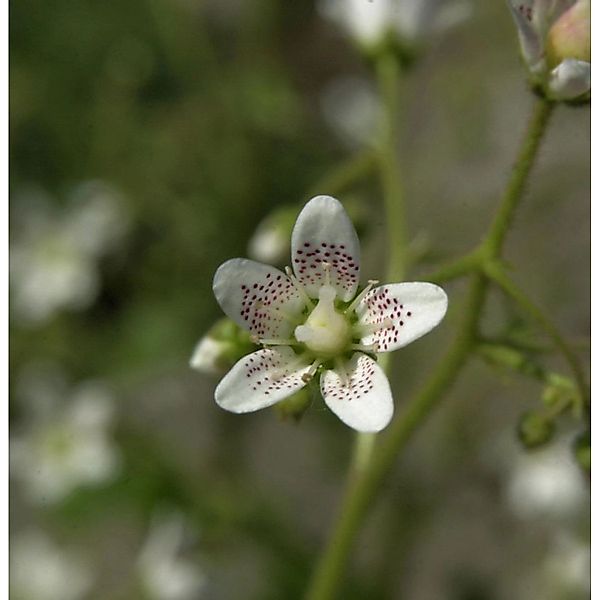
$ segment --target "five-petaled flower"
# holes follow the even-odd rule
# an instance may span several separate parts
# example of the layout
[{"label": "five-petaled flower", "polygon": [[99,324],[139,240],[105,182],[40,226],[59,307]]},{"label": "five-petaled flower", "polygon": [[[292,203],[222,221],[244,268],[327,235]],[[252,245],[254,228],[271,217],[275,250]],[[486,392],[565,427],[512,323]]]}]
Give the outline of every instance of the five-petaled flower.
[{"label": "five-petaled flower", "polygon": [[522,54],[535,86],[540,89],[549,97],[556,100],[570,100],[579,98],[589,93],[591,88],[590,17],[590,0],[507,0],[518,30]]},{"label": "five-petaled flower", "polygon": [[347,425],[359,431],[379,431],[389,423],[393,413],[392,395],[386,375],[374,358],[377,354],[398,349],[427,333],[441,321],[447,310],[447,296],[441,288],[431,283],[417,282],[399,283],[374,287],[379,282],[371,281],[359,294],[359,241],[351,221],[341,204],[330,196],[317,196],[307,203],[299,215],[292,234],[292,269],[288,267],[284,273],[275,268],[245,259],[232,259],[220,266],[214,277],[213,288],[217,300],[226,314],[240,325],[249,329],[254,341],[263,348],[239,360],[215,389],[215,399],[219,406],[231,412],[246,413],[270,406],[292,395],[320,373],[320,393],[328,407]]}]

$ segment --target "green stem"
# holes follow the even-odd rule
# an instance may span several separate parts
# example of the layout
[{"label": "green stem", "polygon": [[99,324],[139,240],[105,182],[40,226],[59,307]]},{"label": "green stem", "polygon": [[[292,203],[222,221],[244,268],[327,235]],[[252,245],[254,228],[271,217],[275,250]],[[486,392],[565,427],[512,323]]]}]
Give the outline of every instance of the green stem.
[{"label": "green stem", "polygon": [[435,271],[426,275],[422,280],[439,284],[453,280],[475,271],[479,269],[482,262],[482,253],[477,250],[461,257],[440,267]]},{"label": "green stem", "polygon": [[[451,347],[423,388],[408,406],[402,415],[394,420],[382,442],[374,451],[369,465],[355,478],[350,479],[338,518],[325,550],[317,566],[307,594],[307,600],[329,600],[335,597],[339,589],[343,573],[356,535],[369,508],[398,455],[412,435],[436,406],[457,377],[478,338],[477,329],[487,290],[487,277],[478,269],[473,272],[462,324]],[[538,100],[513,172],[495,218],[481,247],[474,255],[480,256],[476,263],[481,266],[485,259],[492,261],[500,256],[503,243],[523,194],[526,181],[530,173],[551,113],[552,105],[544,100]]]},{"label": "green stem", "polygon": [[554,324],[520,289],[509,277],[501,266],[497,264],[491,264],[486,270],[487,276],[497,284],[504,292],[508,296],[538,323],[552,340],[563,355],[567,363],[571,369],[579,390],[582,399],[587,405],[588,399],[588,390],[584,373],[577,356],[570,347]]},{"label": "green stem", "polygon": [[362,471],[362,476],[350,480],[337,522],[324,554],[316,570],[307,596],[307,600],[322,600],[334,598],[339,587],[345,566],[357,532],[376,494],[394,463],[398,453],[406,444],[413,432],[447,391],[452,384],[468,356],[474,339],[473,335],[484,295],[486,280],[477,274],[473,279],[469,296],[468,307],[463,325],[453,345],[433,376],[401,416],[394,421],[383,441],[375,450],[370,465]]},{"label": "green stem", "polygon": [[362,152],[341,163],[335,168],[322,177],[312,188],[308,195],[310,197],[320,194],[336,195],[342,192],[370,174],[374,169],[377,163],[375,151],[369,150]]},{"label": "green stem", "polygon": [[375,447],[376,434],[372,433],[358,432],[355,437],[355,442],[353,455],[351,465],[351,477],[353,478],[362,473],[369,464]]},{"label": "green stem", "polygon": [[[382,103],[380,139],[376,151],[371,156],[376,159],[382,184],[388,234],[388,242],[389,254],[386,281],[401,281],[404,277],[406,269],[407,246],[406,223],[402,185],[399,177],[397,152],[395,144],[398,138],[399,110],[399,87],[401,72],[396,56],[388,52],[383,52],[377,59],[377,76],[380,95]],[[356,433],[349,478],[351,483],[368,465],[376,444],[376,434]],[[386,355],[379,365],[388,373],[390,366],[390,356]]]},{"label": "green stem", "polygon": [[380,96],[382,101],[381,130],[379,148],[379,165],[388,234],[388,258],[387,281],[402,281],[406,273],[407,263],[407,247],[408,239],[403,188],[398,166],[397,142],[399,138],[400,84],[401,68],[396,56],[390,52],[383,52],[376,58],[376,69]]},{"label": "green stem", "polygon": [[503,243],[514,218],[518,204],[523,194],[528,175],[531,171],[538,150],[554,108],[554,104],[548,100],[540,98],[536,103],[526,136],[522,144],[513,170],[501,203],[485,241],[486,248],[491,256],[499,257]]}]

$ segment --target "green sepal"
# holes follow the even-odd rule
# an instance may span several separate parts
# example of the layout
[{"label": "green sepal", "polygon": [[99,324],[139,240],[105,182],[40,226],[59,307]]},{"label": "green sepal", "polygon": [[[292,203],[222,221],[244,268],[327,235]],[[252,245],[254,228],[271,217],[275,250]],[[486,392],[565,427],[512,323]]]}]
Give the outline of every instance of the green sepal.
[{"label": "green sepal", "polygon": [[517,435],[522,444],[528,449],[533,449],[538,448],[546,444],[553,438],[555,431],[554,421],[542,414],[532,411],[523,414],[518,424]]},{"label": "green sepal", "polygon": [[312,402],[315,391],[315,378],[309,384],[286,399],[275,404],[274,408],[281,420],[286,420],[291,419],[296,423],[300,421],[308,409]]}]

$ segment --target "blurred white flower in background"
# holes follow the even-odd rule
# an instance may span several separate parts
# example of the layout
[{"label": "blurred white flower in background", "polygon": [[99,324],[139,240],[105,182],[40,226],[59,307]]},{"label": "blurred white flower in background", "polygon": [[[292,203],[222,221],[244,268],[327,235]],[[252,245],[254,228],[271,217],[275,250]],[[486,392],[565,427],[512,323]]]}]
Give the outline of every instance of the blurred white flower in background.
[{"label": "blurred white flower in background", "polygon": [[590,544],[582,541],[569,532],[560,530],[555,536],[550,546],[549,551],[543,564],[542,576],[544,581],[542,589],[547,589],[540,596],[549,599],[558,599],[571,598],[575,594],[589,595],[590,589],[590,581],[591,559]]},{"label": "blurred white flower in background", "polygon": [[147,537],[138,559],[137,568],[141,586],[147,597],[153,600],[197,600],[202,594],[207,582],[206,576],[197,563],[181,556],[186,534],[185,520],[182,514],[176,512],[168,514],[157,515],[152,523]]},{"label": "blurred white flower in background", "polygon": [[52,542],[45,534],[34,530],[18,533],[11,541],[10,562],[10,597],[14,600],[78,600],[84,597],[91,587],[92,581],[91,571],[78,555],[63,550]]},{"label": "blurred white flower in background", "polygon": [[506,492],[507,500],[516,514],[525,518],[566,518],[576,514],[581,509],[588,494],[582,473],[574,458],[567,440],[562,439],[548,446],[529,453],[521,453],[515,461],[509,476]]},{"label": "blurred white flower in background", "polygon": [[58,502],[80,485],[96,485],[112,479],[118,472],[120,464],[120,456],[114,443],[110,438],[110,428],[114,413],[113,398],[104,383],[97,381],[85,381],[69,391],[59,371],[53,374],[32,375],[20,384],[25,393],[23,404],[26,411],[21,429],[10,437],[10,459],[11,475],[20,480],[29,499],[34,503]]},{"label": "blurred white flower in background", "polygon": [[281,227],[270,215],[258,225],[248,244],[248,253],[254,260],[280,264],[287,259],[289,233],[285,227]]},{"label": "blurred white flower in background", "polygon": [[471,10],[469,2],[457,0],[319,0],[319,9],[323,16],[339,24],[357,41],[368,48],[374,47],[383,42],[389,36],[397,37],[403,45],[414,46],[422,43],[426,38],[439,33],[459,23],[469,16]]},{"label": "blurred white flower in background", "polygon": [[95,299],[100,286],[99,259],[114,249],[123,238],[128,226],[120,195],[109,184],[99,181],[88,181],[77,186],[71,195],[68,205],[63,209],[53,206],[49,198],[41,192],[28,190],[17,194],[13,204],[15,213],[13,230],[14,234],[10,244],[10,279],[13,313],[21,322],[35,325],[42,323],[62,309],[79,310],[88,306]]},{"label": "blurred white flower in background", "polygon": [[[325,120],[328,125],[348,147],[355,148],[374,143],[378,130],[378,121],[380,109],[380,105],[377,92],[367,79],[356,77],[346,77],[333,80],[322,92],[320,100],[321,109]],[[258,260],[267,260],[269,259],[252,256]]]}]

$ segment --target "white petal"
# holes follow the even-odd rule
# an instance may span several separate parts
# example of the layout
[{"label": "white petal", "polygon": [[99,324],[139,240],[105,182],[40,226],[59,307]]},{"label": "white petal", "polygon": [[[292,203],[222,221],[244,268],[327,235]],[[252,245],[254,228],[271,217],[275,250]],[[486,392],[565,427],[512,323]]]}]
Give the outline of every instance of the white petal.
[{"label": "white petal", "polygon": [[304,304],[298,292],[284,274],[276,268],[249,260],[248,259],[230,259],[218,268],[213,281],[213,290],[216,298],[224,312],[239,325],[262,338],[282,337],[287,338],[297,324],[293,319],[302,311]]},{"label": "white petal", "polygon": [[215,391],[215,400],[220,407],[231,412],[238,413],[252,412],[272,405],[291,395],[306,385],[301,376],[309,370],[310,365],[303,361],[288,347],[278,347],[260,350],[244,357],[237,362],[219,384]]},{"label": "white petal", "polygon": [[545,26],[547,28],[551,27],[558,18],[571,7],[575,4],[577,0],[535,0],[537,14],[537,18],[541,26]]},{"label": "white petal", "polygon": [[434,284],[422,282],[408,282],[381,286],[373,289],[358,306],[357,311],[360,323],[370,326],[380,324],[381,328],[367,334],[361,339],[361,343],[367,345],[377,343],[379,353],[395,350],[406,345],[422,336],[438,325],[446,313],[448,300],[445,291]]},{"label": "white petal", "polygon": [[366,432],[376,432],[384,428],[391,420],[393,413],[393,400],[388,380],[382,368],[370,357],[361,353],[355,353],[349,361],[344,365],[346,373],[342,373],[337,370],[326,370],[321,377],[321,393],[326,404],[345,424],[356,430]]},{"label": "white petal", "polygon": [[537,16],[541,11],[534,0],[509,0],[508,4],[517,27],[522,53],[525,60],[530,69],[537,70],[544,55],[542,37],[538,26],[539,20]]},{"label": "white petal", "polygon": [[550,73],[549,88],[554,98],[558,100],[565,100],[577,98],[591,90],[591,63],[584,61],[573,59],[565,59]]},{"label": "white petal", "polygon": [[352,300],[358,288],[360,251],[358,236],[350,219],[340,202],[329,196],[317,196],[307,203],[298,217],[292,235],[292,263],[296,275],[305,287],[309,296],[317,298],[320,287],[326,283],[326,272],[323,267],[324,262],[330,264],[331,285],[336,289],[338,297],[345,301]]}]

